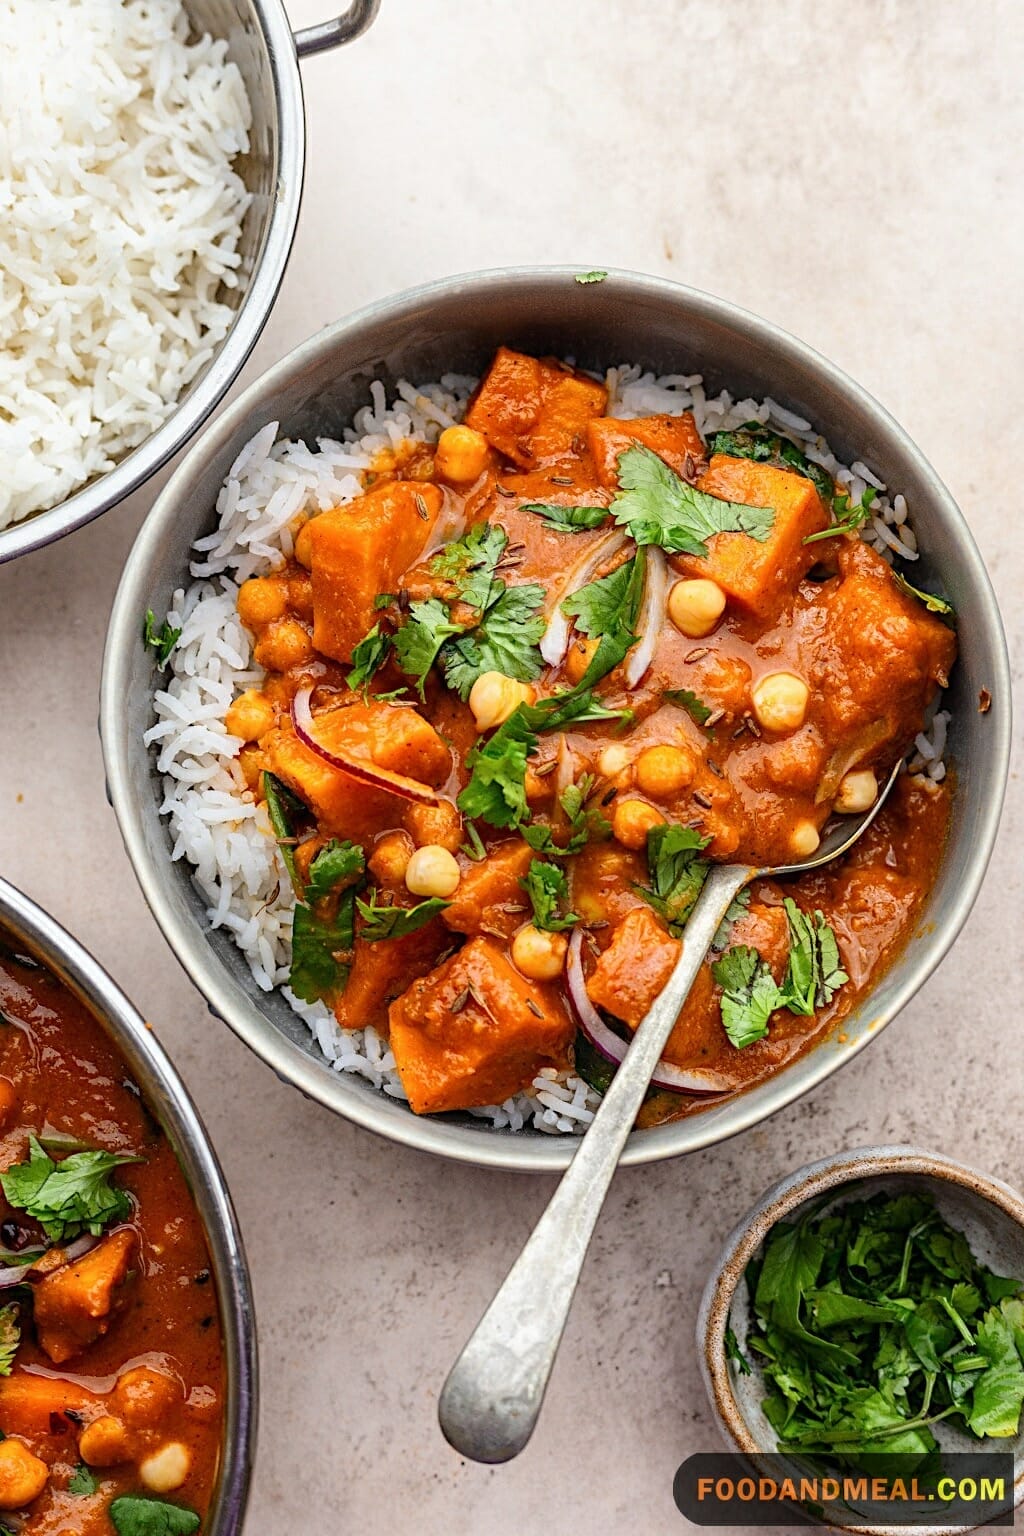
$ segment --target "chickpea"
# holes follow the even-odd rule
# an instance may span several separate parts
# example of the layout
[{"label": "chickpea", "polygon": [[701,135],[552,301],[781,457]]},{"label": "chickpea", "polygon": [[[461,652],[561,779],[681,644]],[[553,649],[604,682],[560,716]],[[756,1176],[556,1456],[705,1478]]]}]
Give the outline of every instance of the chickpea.
[{"label": "chickpea", "polygon": [[146,1366],[138,1366],[123,1372],[119,1377],[113,1394],[125,1420],[132,1425],[150,1425],[158,1421],[168,1408],[181,1399],[181,1388],[174,1379],[165,1373]]},{"label": "chickpea", "polygon": [[563,972],[568,940],[565,934],[540,930],[531,924],[527,924],[516,933],[511,949],[511,957],[518,970],[528,979],[542,981],[554,980]]},{"label": "chickpea", "polygon": [[811,857],[816,851],[821,841],[817,827],[809,820],[804,819],[797,822],[794,826],[790,835],[790,848],[795,858],[804,859]]},{"label": "chickpea", "polygon": [[498,726],[508,719],[520,704],[534,704],[537,692],[529,685],[513,679],[497,671],[492,670],[481,674],[474,683],[471,689],[468,702],[475,719],[478,732],[483,732]]},{"label": "chickpea", "polygon": [[624,847],[639,851],[646,847],[647,835],[651,828],[662,823],[665,819],[657,809],[646,802],[638,799],[625,799],[617,803],[613,811],[612,822],[613,835]]},{"label": "chickpea", "polygon": [[110,1414],[104,1414],[84,1428],[79,1438],[79,1452],[83,1461],[92,1466],[104,1468],[114,1466],[131,1459],[130,1443],[125,1424],[120,1418]]},{"label": "chickpea", "polygon": [[598,770],[601,776],[610,779],[615,779],[626,772],[631,766],[631,752],[624,744],[614,743],[603,749],[598,762]]},{"label": "chickpea", "polygon": [[289,603],[292,610],[296,615],[307,620],[312,620],[314,612],[312,582],[309,576],[304,574],[295,574],[290,577],[288,583]]},{"label": "chickpea", "polygon": [[878,792],[877,778],[873,770],[869,768],[848,772],[841,780],[833,808],[837,814],[858,814],[867,811],[875,802]]},{"label": "chickpea", "polygon": [[284,618],[288,611],[288,585],[286,580],[280,577],[271,576],[246,580],[239,589],[237,601],[238,612],[243,624],[252,631],[258,632],[272,622]]},{"label": "chickpea", "polygon": [[312,540],[311,529],[313,519],[308,519],[298,531],[295,537],[293,549],[294,558],[298,564],[309,570],[312,564]]},{"label": "chickpea", "polygon": [[181,1487],[188,1477],[191,1466],[191,1456],[187,1447],[181,1443],[172,1441],[166,1443],[157,1451],[140,1462],[139,1471],[141,1480],[146,1487],[155,1493],[166,1493]]},{"label": "chickpea", "polygon": [[452,896],[460,883],[461,875],[460,868],[453,854],[443,847],[435,844],[419,848],[410,857],[405,874],[405,885],[412,894],[422,897],[434,897],[447,898]]},{"label": "chickpea", "polygon": [[476,480],[487,468],[490,452],[487,440],[481,433],[466,425],[456,425],[444,429],[438,440],[435,453],[435,465],[438,475],[457,484],[467,484]]},{"label": "chickpea", "polygon": [[588,638],[579,635],[570,644],[564,663],[566,675],[574,686],[581,681],[596,653],[600,642],[598,637]]},{"label": "chickpea", "polygon": [[368,860],[370,870],[383,885],[397,886],[404,882],[407,869],[414,850],[412,839],[406,832],[396,831],[383,835],[376,844]]},{"label": "chickpea", "polygon": [[32,1502],[43,1490],[49,1477],[49,1469],[46,1463],[34,1455],[21,1440],[11,1437],[0,1443],[0,1509],[9,1510],[18,1509]]},{"label": "chickpea", "polygon": [[313,654],[312,641],[305,627],[296,619],[286,618],[271,623],[254,646],[254,658],[261,665],[273,671],[284,672],[300,666],[310,660]]},{"label": "chickpea", "polygon": [[726,594],[716,582],[706,578],[682,579],[672,587],[668,600],[668,612],[673,623],[684,636],[695,638],[706,636],[714,630],[726,607]]},{"label": "chickpea", "polygon": [[664,799],[674,795],[691,783],[695,770],[694,756],[689,749],[681,746],[657,745],[646,749],[638,757],[636,765],[636,780],[638,788],[645,794]]},{"label": "chickpea", "polygon": [[783,671],[768,674],[759,679],[752,691],[752,704],[758,723],[766,730],[777,732],[795,731],[804,723],[810,692],[807,683],[795,674]]},{"label": "chickpea", "polygon": [[259,690],[251,689],[246,691],[233,701],[225,716],[225,725],[230,735],[239,737],[244,742],[256,742],[274,726],[276,716],[272,702]]},{"label": "chickpea", "polygon": [[463,820],[460,813],[454,805],[445,800],[435,806],[411,805],[406,812],[404,819],[406,828],[418,847],[437,845],[453,854],[457,851],[464,838]]}]

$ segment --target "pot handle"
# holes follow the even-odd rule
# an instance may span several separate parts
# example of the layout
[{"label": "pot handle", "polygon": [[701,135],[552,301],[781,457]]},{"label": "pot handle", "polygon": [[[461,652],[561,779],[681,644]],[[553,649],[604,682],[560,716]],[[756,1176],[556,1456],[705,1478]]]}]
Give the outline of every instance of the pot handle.
[{"label": "pot handle", "polygon": [[322,52],[352,41],[360,35],[371,25],[379,10],[380,0],[352,0],[345,13],[331,20],[302,29],[293,35],[297,54],[300,59]]}]

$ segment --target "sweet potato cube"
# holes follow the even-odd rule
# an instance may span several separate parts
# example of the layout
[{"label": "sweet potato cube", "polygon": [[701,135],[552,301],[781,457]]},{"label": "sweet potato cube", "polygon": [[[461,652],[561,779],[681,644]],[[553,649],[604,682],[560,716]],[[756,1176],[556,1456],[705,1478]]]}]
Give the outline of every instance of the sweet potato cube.
[{"label": "sweet potato cube", "polygon": [[48,1274],[34,1288],[34,1318],[40,1346],[56,1364],[62,1364],[107,1332],[118,1308],[124,1301],[130,1261],[135,1245],[135,1235],[131,1228],[120,1228],[105,1237],[83,1257]]},{"label": "sweet potato cube", "polygon": [[410,978],[424,975],[434,966],[443,950],[451,945],[451,933],[437,917],[416,931],[402,937],[367,943],[357,939],[351,970],[344,991],[334,1000],[334,1011],[338,1024],[344,1029],[359,1029],[371,1025],[383,1031],[385,1027],[388,1004],[408,987]]},{"label": "sweet potato cube", "polygon": [[[99,1397],[77,1383],[50,1376],[42,1376],[15,1369],[9,1377],[0,1377],[0,1420],[7,1435],[18,1434],[32,1438],[53,1433],[54,1415],[62,1417],[70,1412],[87,1418],[100,1402]],[[58,1420],[62,1431],[71,1426]]]},{"label": "sweet potato cube", "polygon": [[587,431],[588,445],[602,485],[613,490],[618,488],[618,457],[628,448],[640,445],[648,447],[678,473],[702,469],[706,463],[706,450],[691,412],[678,415],[659,415],[634,419],[598,418],[589,423]]},{"label": "sweet potato cube", "polygon": [[565,1066],[574,1027],[555,986],[527,981],[513,966],[503,946],[488,937],[471,939],[460,951],[427,976],[415,982],[390,1008],[390,1040],[404,1089],[415,1113],[433,1113],[498,1103],[526,1087],[543,1065]]},{"label": "sweet potato cube", "polygon": [[828,514],[813,484],[803,476],[749,460],[716,454],[697,486],[718,498],[746,505],[773,508],[775,515],[773,528],[763,543],[743,533],[718,533],[708,541],[708,557],[676,556],[673,562],[686,576],[707,577],[717,582],[736,605],[761,616],[770,616],[794,590],[820,555],[819,544],[804,545],[805,537],[828,526]]},{"label": "sweet potato cube", "polygon": [[444,499],[438,486],[425,482],[383,481],[354,501],[322,513],[308,524],[314,615],[313,642],[319,652],[343,663],[350,660],[354,647],[376,621],[375,599],[379,594],[394,591],[400,574],[416,561],[427,544]]},{"label": "sweet potato cube", "polygon": [[499,933],[508,939],[528,918],[529,899],[519,882],[525,878],[534,854],[525,840],[518,838],[499,843],[481,862],[471,864],[464,872],[455,896],[442,916],[449,929],[468,935],[476,935],[484,932]]},{"label": "sweet potato cube", "polygon": [[572,453],[574,439],[584,438],[589,421],[602,414],[608,400],[605,386],[570,369],[501,347],[467,411],[465,423],[481,432],[500,453],[525,468]]}]

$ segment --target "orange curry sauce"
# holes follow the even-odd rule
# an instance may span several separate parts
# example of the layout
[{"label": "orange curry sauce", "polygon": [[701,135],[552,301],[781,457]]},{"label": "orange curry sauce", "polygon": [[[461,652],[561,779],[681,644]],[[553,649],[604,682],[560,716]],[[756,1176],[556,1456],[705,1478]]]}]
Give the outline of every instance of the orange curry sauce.
[{"label": "orange curry sauce", "polygon": [[[589,998],[624,1036],[639,1022],[669,975],[681,942],[638,890],[649,885],[648,832],[666,821],[698,830],[708,859],[784,863],[809,854],[845,794],[872,795],[892,764],[907,751],[955,657],[954,633],[895,581],[888,565],[854,534],[805,542],[833,517],[812,480],[784,466],[709,451],[690,415],[610,419],[605,386],[564,366],[501,348],[459,427],[381,459],[362,499],[311,518],[297,533],[294,561],[241,587],[238,612],[256,637],[255,658],[268,672],[262,687],[237,699],[227,718],[251,792],[262,795],[268,769],[302,804],[292,841],[300,884],[328,840],[353,840],[367,856],[363,897],[411,908],[434,888],[450,904],[415,934],[372,943],[357,936],[327,997],[341,1026],[387,1029],[411,1107],[422,1114],[502,1101],[546,1067],[570,1067],[578,1038],[563,975],[566,934],[523,934],[532,913],[521,883],[536,857],[517,825],[468,824],[455,802],[471,776],[468,759],[520,699],[540,700],[579,684],[599,641],[576,630],[560,663],[536,667],[529,685],[503,678],[506,714],[462,700],[433,666],[419,698],[391,652],[364,690],[346,686],[354,647],[375,626],[393,636],[428,599],[446,603],[452,625],[472,626],[478,617],[435,563],[437,551],[483,520],[501,528],[509,541],[495,574],[510,586],[532,582],[544,589],[546,620],[574,587],[570,574],[615,531],[611,515],[598,527],[563,530],[531,507],[608,507],[620,490],[620,455],[641,444],[687,483],[731,503],[774,511],[767,538],[726,530],[708,538],[706,555],[668,554],[668,608],[647,670],[628,687],[624,662],[595,684],[599,702],[631,716],[541,733],[524,775],[529,826],[549,827],[556,844],[570,836],[561,794],[568,783],[586,783],[588,805],[608,821],[576,855],[557,861],[568,877],[569,907],[585,927],[584,964]],[[847,1013],[909,937],[935,875],[948,823],[950,787],[903,777],[874,828],[846,862],[812,878],[759,882],[727,942],[757,949],[779,982],[790,950],[783,896],[831,924],[849,980],[813,1018],[777,1010],[767,1036],[739,1050],[726,1036],[710,960],[698,979],[664,1053],[679,1068],[711,1067],[736,1091],[763,1079]],[[415,804],[333,766],[301,740],[288,711],[298,691],[308,689],[317,745],[418,782],[427,803]],[[659,1093],[644,1110],[647,1119],[686,1114],[708,1101]],[[587,573],[588,583],[608,575],[637,552],[630,539]],[[763,685],[783,674],[787,691],[775,713]],[[670,690],[686,689],[705,707],[703,724]],[[427,880],[406,881],[423,849],[432,849]],[[696,591],[706,610],[695,619],[685,604]]]},{"label": "orange curry sauce", "polygon": [[[224,1365],[217,1299],[203,1228],[171,1146],[148,1112],[123,1058],[87,1010],[45,969],[0,947],[0,1172],[27,1159],[30,1132],[53,1148],[54,1159],[61,1161],[60,1139],[142,1159],[117,1168],[111,1182],[131,1194],[131,1219],[108,1226],[89,1254],[68,1264],[56,1248],[38,1265],[47,1272],[24,1289],[0,1293],[19,1302],[21,1337],[9,1376],[0,1377],[0,1455],[12,1461],[0,1467],[0,1521],[34,1536],[113,1536],[110,1506],[121,1495],[161,1499],[205,1515],[215,1483],[222,1435]],[[41,1227],[0,1195],[0,1240],[8,1254],[49,1246]],[[15,1503],[20,1490],[39,1488],[28,1503]]]}]

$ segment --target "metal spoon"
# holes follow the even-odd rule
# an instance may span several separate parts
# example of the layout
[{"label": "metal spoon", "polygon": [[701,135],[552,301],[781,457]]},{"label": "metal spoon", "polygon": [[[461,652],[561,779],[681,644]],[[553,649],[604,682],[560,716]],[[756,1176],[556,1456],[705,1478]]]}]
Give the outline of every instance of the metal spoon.
[{"label": "metal spoon", "polygon": [[522,1451],[533,1432],[589,1244],[614,1172],[668,1037],[731,901],[753,878],[813,871],[846,853],[876,817],[902,767],[898,763],[872,807],[856,821],[844,819],[825,836],[813,858],[784,866],[713,865],[687,923],[681,954],[665,987],[639,1025],[622,1062],[561,1183],[518,1258],[452,1368],[439,1397],[439,1421],[445,1437],[459,1453],[482,1463],[503,1463]]}]

